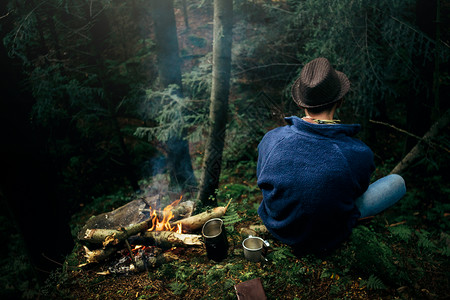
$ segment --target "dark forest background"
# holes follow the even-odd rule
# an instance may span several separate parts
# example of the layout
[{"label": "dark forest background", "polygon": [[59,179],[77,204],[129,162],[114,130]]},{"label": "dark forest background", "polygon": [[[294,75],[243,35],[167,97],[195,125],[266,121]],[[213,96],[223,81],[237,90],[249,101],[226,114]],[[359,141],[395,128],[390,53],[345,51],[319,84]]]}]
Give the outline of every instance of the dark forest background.
[{"label": "dark forest background", "polygon": [[[2,265],[0,281],[3,289],[28,291],[41,284],[74,247],[73,228],[69,225],[74,215],[105,195],[120,194],[124,202],[142,187],[142,181],[168,173],[169,190],[185,191],[195,200],[209,125],[209,105],[211,90],[213,19],[213,0],[173,0],[177,42],[175,62],[180,70],[181,82],[165,81],[161,72],[160,45],[170,37],[155,34],[155,19],[166,17],[163,11],[155,12],[161,0],[144,1],[140,0],[2,0],[0,10],[1,61],[0,140],[1,253]],[[337,69],[347,74],[353,84],[339,117],[345,122],[362,123],[363,131],[359,137],[374,150],[378,167],[376,176],[387,174],[419,141],[410,134],[422,137],[449,108],[450,2],[445,0],[339,1],[241,0],[234,3],[231,81],[222,164],[223,173],[253,182],[258,142],[269,129],[283,125],[283,117],[301,113],[290,99],[290,87],[305,63],[319,56],[327,57]],[[447,125],[434,140],[434,147],[426,147],[404,173],[408,185],[429,196],[423,209],[432,209],[435,201],[445,204],[442,215],[449,212],[449,134]],[[448,224],[448,215],[437,221]],[[401,133],[392,126],[403,129],[411,134]],[[226,181],[222,174],[219,186]],[[178,67],[169,65],[169,71]]]}]

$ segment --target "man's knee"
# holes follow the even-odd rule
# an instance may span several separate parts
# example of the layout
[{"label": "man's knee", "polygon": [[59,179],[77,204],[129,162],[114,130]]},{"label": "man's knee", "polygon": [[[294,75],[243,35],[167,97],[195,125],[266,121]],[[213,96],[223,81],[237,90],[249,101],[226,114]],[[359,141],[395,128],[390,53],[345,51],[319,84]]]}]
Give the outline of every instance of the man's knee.
[{"label": "man's knee", "polygon": [[406,193],[406,185],[405,181],[403,177],[397,174],[391,174],[387,176],[389,176],[392,183],[393,184],[394,184],[399,192],[403,195]]}]

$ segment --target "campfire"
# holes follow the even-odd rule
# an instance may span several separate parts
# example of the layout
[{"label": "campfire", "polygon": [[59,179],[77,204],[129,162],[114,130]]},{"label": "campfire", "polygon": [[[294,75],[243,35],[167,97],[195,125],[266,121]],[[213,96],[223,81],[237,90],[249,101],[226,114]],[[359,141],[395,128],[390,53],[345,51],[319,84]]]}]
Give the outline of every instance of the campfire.
[{"label": "campfire", "polygon": [[150,210],[154,211],[151,213],[152,222],[152,227],[147,231],[162,231],[166,230],[170,231],[174,231],[181,234],[182,232],[182,224],[180,223],[177,224],[176,227],[171,225],[170,222],[174,217],[172,210],[182,199],[181,195],[180,198],[167,206],[163,209],[163,219],[160,221],[158,216],[156,210],[152,210],[150,206]]},{"label": "campfire", "polygon": [[140,271],[155,267],[166,261],[170,260],[172,255],[170,250],[179,247],[204,247],[202,236],[196,233],[201,229],[204,223],[213,218],[219,218],[224,215],[231,201],[224,207],[219,207],[194,215],[194,201],[183,201],[183,195],[165,207],[162,211],[157,209],[160,202],[160,195],[150,197],[142,196],[111,212],[92,217],[78,233],[78,240],[84,244],[86,262],[79,266],[84,266],[101,262],[113,257],[119,256],[108,269],[107,273],[124,273]]}]

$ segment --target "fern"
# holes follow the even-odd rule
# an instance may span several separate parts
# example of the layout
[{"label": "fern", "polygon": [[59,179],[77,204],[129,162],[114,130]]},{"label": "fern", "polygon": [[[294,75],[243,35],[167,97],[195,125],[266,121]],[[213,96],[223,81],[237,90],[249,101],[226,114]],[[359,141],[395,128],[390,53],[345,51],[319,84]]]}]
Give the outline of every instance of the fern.
[{"label": "fern", "polygon": [[446,246],[441,249],[441,253],[443,256],[450,257],[450,247],[448,246]]},{"label": "fern", "polygon": [[369,289],[374,290],[379,290],[386,289],[386,287],[382,281],[377,277],[375,275],[371,274],[367,280],[363,280],[362,283],[364,285]]},{"label": "fern", "polygon": [[239,222],[242,221],[242,217],[237,213],[234,205],[230,205],[226,213],[223,217],[223,221],[225,226],[226,226],[227,230],[231,232],[234,231],[234,224]]},{"label": "fern", "polygon": [[181,283],[177,281],[175,281],[169,284],[169,285],[172,291],[175,295],[182,295],[188,288],[186,284],[185,283]]},{"label": "fern", "polygon": [[274,250],[270,255],[270,256],[273,260],[278,262],[282,262],[286,261],[287,258],[292,257],[290,258],[295,257],[293,253],[291,252],[289,248],[285,247],[281,247],[274,249]]},{"label": "fern", "polygon": [[406,226],[402,225],[403,226],[390,227],[389,230],[394,236],[396,236],[402,240],[406,242],[411,238],[412,234],[412,232],[410,228]]},{"label": "fern", "polygon": [[417,234],[419,238],[418,242],[418,246],[424,249],[425,250],[431,251],[435,249],[436,247],[436,245],[428,238],[430,233],[426,231],[421,231],[423,232],[418,232]]}]

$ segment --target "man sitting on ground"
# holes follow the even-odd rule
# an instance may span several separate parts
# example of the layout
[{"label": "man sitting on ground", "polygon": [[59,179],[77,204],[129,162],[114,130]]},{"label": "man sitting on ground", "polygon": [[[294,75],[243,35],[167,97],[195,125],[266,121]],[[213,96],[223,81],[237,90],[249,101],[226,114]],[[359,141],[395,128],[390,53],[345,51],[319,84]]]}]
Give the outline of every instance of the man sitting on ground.
[{"label": "man sitting on ground", "polygon": [[263,194],[263,199],[259,207],[258,212],[264,224],[274,237],[293,247],[295,254],[300,255],[311,253],[327,253],[348,238],[358,219],[375,215],[397,202],[406,193],[405,182],[400,175],[389,175],[369,185],[371,176],[375,169],[372,152],[368,146],[354,137],[360,131],[360,124],[342,124],[333,118],[336,111],[343,103],[343,98],[350,88],[350,83],[346,75],[334,69],[326,58],[318,58],[305,65],[292,88],[292,97],[296,104],[305,111],[305,116],[301,118],[294,116],[286,118],[287,125],[268,131],[258,146],[257,182]]}]

